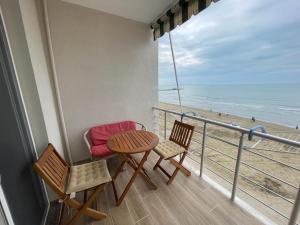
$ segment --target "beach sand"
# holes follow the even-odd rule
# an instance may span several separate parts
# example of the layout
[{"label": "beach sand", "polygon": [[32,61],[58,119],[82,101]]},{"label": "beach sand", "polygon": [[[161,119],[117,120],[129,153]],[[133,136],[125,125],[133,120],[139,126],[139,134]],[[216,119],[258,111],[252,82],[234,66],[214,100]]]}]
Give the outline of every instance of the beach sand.
[{"label": "beach sand", "polygon": [[[267,140],[263,140],[257,137],[250,141],[245,136],[244,141],[245,149],[242,154],[242,163],[240,169],[240,175],[238,183],[238,187],[249,193],[289,217],[291,212],[292,207],[300,182],[300,149],[272,141]],[[213,125],[208,125],[205,152],[205,171],[212,175],[215,173],[230,182],[233,182],[233,172],[235,168],[237,153],[237,147],[241,133]],[[251,128],[257,125],[261,125],[265,127],[268,133],[300,142],[300,131],[292,128],[267,122],[256,120],[254,123],[251,118],[244,118],[237,116],[231,115],[188,107],[183,107],[183,112],[195,112],[197,117],[201,117],[236,125],[246,128]],[[194,162],[200,162],[201,152],[203,123],[189,119],[184,119],[185,122],[195,125],[195,132],[193,136],[193,140],[189,152],[189,157]],[[286,224],[287,220],[282,218],[275,213],[260,204],[258,207],[274,221],[280,224]],[[175,119],[180,119],[178,116],[167,114],[167,137],[169,135]],[[159,133],[162,138],[164,135],[164,112],[159,112]],[[159,107],[173,111],[180,112],[179,106],[165,103],[160,103]],[[230,191],[232,186],[224,180],[218,178],[218,181]],[[250,198],[239,191],[238,196],[242,198]],[[283,163],[277,163],[264,157],[267,157]],[[257,203],[252,198],[250,201],[257,207]],[[225,142],[233,143],[235,145],[231,145]],[[288,165],[295,168],[290,168],[284,164]],[[285,184],[279,180],[289,183]],[[256,167],[259,171],[252,168]],[[271,191],[264,189],[269,188]],[[272,178],[273,176],[279,179]]]}]

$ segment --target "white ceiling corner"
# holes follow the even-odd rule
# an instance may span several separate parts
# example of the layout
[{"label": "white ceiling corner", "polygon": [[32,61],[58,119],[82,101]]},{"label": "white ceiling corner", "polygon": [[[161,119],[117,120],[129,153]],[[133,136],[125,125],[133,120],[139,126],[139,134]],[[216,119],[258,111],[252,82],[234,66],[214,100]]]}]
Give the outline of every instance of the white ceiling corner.
[{"label": "white ceiling corner", "polygon": [[105,12],[111,14],[141,22],[149,24],[175,2],[175,0],[61,0],[63,1],[83,6],[89,8]]}]

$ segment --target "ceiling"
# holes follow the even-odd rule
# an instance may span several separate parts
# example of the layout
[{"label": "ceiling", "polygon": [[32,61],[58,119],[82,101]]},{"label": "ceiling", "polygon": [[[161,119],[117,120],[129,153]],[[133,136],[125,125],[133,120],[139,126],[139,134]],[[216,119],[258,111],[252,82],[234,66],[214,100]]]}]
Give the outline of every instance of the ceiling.
[{"label": "ceiling", "polygon": [[122,17],[149,24],[171,6],[177,0],[63,0],[63,1],[79,5],[108,13]]}]

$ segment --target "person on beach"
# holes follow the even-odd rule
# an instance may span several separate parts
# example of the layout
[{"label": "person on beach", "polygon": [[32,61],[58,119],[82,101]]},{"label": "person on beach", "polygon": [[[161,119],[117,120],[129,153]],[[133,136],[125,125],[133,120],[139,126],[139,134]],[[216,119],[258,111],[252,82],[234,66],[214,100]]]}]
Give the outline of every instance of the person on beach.
[{"label": "person on beach", "polygon": [[255,122],[256,121],[255,117],[252,117],[252,121]]}]

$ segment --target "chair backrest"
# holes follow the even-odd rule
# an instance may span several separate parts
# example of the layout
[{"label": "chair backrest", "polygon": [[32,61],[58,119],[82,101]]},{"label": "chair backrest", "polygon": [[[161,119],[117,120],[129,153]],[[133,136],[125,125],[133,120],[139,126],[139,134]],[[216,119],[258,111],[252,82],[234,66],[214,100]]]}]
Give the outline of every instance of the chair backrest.
[{"label": "chair backrest", "polygon": [[136,122],[132,121],[122,121],[117,123],[105,124],[101,125],[91,128],[89,132],[90,139],[92,143],[93,146],[97,145],[101,145],[106,144],[108,139],[113,135],[115,134],[123,131],[136,130]]},{"label": "chair backrest", "polygon": [[174,142],[187,150],[189,147],[192,137],[194,129],[194,126],[184,123],[181,122],[175,119],[171,134],[169,138],[169,140]]},{"label": "chair backrest", "polygon": [[69,169],[68,165],[55,149],[53,145],[49,143],[47,147],[36,163],[34,164],[34,168],[35,170],[43,179],[57,194],[61,196],[65,194],[64,188],[65,186],[65,181],[67,177]]}]

